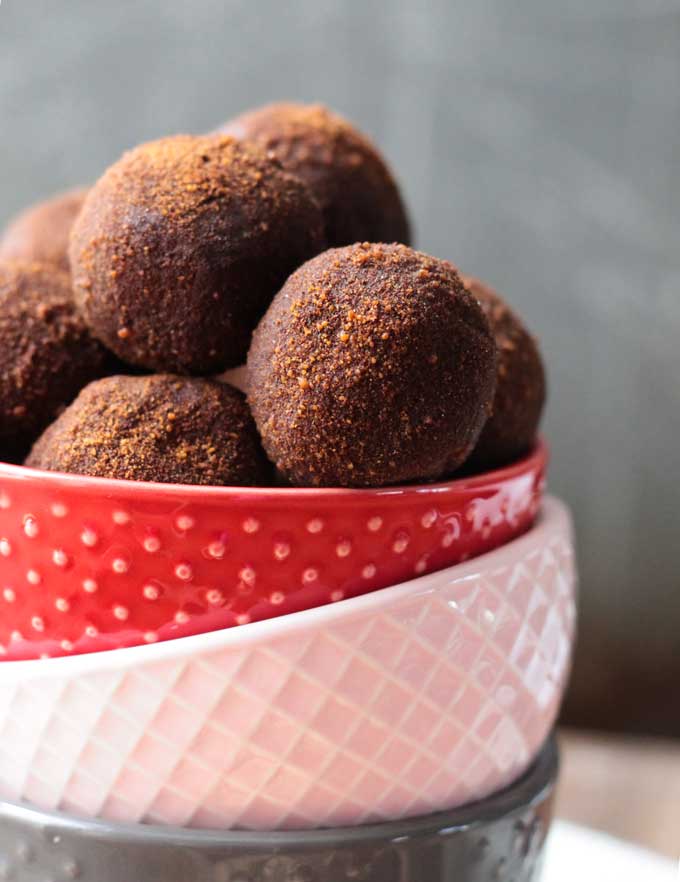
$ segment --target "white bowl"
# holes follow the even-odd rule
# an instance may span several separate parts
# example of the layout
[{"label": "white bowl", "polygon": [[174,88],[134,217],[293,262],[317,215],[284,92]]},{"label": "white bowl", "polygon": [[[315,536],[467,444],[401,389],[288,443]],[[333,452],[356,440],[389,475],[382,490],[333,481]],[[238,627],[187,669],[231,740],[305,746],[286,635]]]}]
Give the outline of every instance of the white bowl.
[{"label": "white bowl", "polygon": [[570,519],[564,505],[548,497],[534,527],[521,538],[469,562],[354,599],[245,626],[156,644],[66,658],[0,663],[0,797],[88,817],[214,828],[292,829],[396,819],[451,808],[493,793],[523,774],[537,754],[556,717],[568,672],[575,617],[575,577]]}]

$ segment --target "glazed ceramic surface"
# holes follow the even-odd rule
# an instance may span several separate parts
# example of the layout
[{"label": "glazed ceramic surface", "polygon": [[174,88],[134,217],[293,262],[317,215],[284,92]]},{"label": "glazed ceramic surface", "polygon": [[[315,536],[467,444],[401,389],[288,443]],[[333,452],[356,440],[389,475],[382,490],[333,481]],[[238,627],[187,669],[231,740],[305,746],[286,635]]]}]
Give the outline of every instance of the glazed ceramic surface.
[{"label": "glazed ceramic surface", "polygon": [[338,603],[245,626],[147,646],[41,661],[8,662],[0,666],[0,796],[83,816],[213,828],[281,829],[354,824],[425,814],[480,799],[514,781],[531,763],[553,724],[567,677],[575,614],[575,583],[570,520],[562,503],[548,497],[534,527],[522,537],[475,560],[393,587]]},{"label": "glazed ceramic surface", "polygon": [[392,882],[532,882],[537,879],[545,838],[550,822],[557,765],[553,742],[546,745],[532,769],[510,788],[486,800],[454,811],[397,823],[299,833],[220,833],[114,825],[43,813],[24,807],[0,803],[0,877],[18,882],[79,879],[83,882],[188,882]]},{"label": "glazed ceramic surface", "polygon": [[443,484],[374,490],[322,490],[181,487],[106,480],[44,472],[0,464],[0,657],[7,660],[87,652],[148,643],[243,624],[355,596],[441,569],[501,545],[525,531],[532,523],[542,491],[546,452],[540,445],[532,455],[509,468]]}]

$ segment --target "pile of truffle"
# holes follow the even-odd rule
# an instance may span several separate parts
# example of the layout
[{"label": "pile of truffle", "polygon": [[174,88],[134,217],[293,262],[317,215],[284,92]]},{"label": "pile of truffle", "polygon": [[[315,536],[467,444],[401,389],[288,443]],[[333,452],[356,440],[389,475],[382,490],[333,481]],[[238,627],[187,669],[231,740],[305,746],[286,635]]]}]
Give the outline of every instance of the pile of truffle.
[{"label": "pile of truffle", "polygon": [[[71,193],[28,210],[7,227],[0,245],[0,458],[39,468],[104,477],[191,484],[371,487],[443,479],[462,468],[480,470],[506,464],[527,452],[533,444],[545,397],[544,372],[536,343],[500,297],[479,281],[460,276],[452,264],[412,249],[407,215],[393,176],[377,149],[347,121],[321,107],[280,103],[244,114],[208,136],[175,136],[142,145],[122,156],[89,191]],[[245,393],[229,384],[230,370],[245,363]]]}]

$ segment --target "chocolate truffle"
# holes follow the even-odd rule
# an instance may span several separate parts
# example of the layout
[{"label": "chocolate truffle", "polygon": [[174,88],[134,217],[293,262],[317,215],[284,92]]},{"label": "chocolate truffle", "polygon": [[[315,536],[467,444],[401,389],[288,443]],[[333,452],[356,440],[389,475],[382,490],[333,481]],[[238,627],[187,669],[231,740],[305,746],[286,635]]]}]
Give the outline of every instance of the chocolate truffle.
[{"label": "chocolate truffle", "polygon": [[248,486],[267,484],[271,477],[271,467],[264,454],[244,395],[228,385],[200,378],[189,378],[166,374],[137,377],[113,376],[90,384],[37,441],[26,462],[31,467],[109,478],[185,484]]},{"label": "chocolate truffle", "polygon": [[87,191],[82,189],[67,192],[28,208],[11,221],[0,238],[0,260],[20,260],[53,264],[65,271],[69,271],[68,252],[69,236],[73,224],[83,204]]},{"label": "chocolate truffle", "polygon": [[223,131],[254,143],[275,155],[286,170],[296,175],[305,182],[320,204],[324,215],[326,236],[329,246],[341,246],[362,241],[410,243],[409,222],[397,185],[384,159],[373,144],[349,122],[322,106],[279,102],[244,114],[227,123]]},{"label": "chocolate truffle", "polygon": [[536,342],[518,317],[495,291],[478,279],[464,277],[464,285],[479,302],[487,317],[496,341],[498,352],[496,389],[491,416],[485,425],[468,463],[471,468],[491,468],[506,465],[526,453],[534,444],[546,396],[546,382],[543,364]]},{"label": "chocolate truffle", "polygon": [[107,371],[109,355],[99,342],[94,339],[73,305],[69,275],[49,265],[18,262],[0,263],[0,458],[14,460],[22,458],[38,435],[77,394],[84,385]]},{"label": "chocolate truffle", "polygon": [[252,410],[267,452],[284,477],[299,485],[362,487],[440,478],[448,462],[463,462],[474,445],[491,408],[495,386],[496,354],[493,338],[481,308],[467,292],[452,265],[402,245],[360,244],[327,251],[308,262],[291,276],[256,329],[248,358],[248,388]]},{"label": "chocolate truffle", "polygon": [[197,137],[177,136],[142,145],[121,157],[93,187],[72,230],[70,254],[76,300],[96,336],[128,363],[153,370],[181,373],[212,373],[243,362],[252,330],[283,281],[297,266],[323,248],[321,213],[305,186],[259,150],[224,136]]}]

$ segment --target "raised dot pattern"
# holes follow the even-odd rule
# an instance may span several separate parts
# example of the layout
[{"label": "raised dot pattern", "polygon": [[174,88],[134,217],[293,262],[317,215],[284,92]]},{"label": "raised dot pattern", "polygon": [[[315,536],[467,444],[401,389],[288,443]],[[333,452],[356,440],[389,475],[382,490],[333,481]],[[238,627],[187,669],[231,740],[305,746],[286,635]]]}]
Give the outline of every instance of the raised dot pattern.
[{"label": "raised dot pattern", "polygon": [[252,497],[235,495],[224,502],[164,498],[150,505],[131,496],[123,500],[86,496],[73,484],[46,493],[26,482],[9,479],[0,466],[0,556],[3,561],[0,589],[0,654],[4,658],[27,658],[92,650],[95,637],[103,640],[102,648],[168,639],[203,628],[210,630],[254,621],[298,609],[331,603],[435,571],[507,541],[527,527],[536,509],[542,474],[524,475],[485,495],[413,494],[407,501],[388,495],[355,507],[332,498],[323,505],[290,506],[283,494],[262,504]]}]

